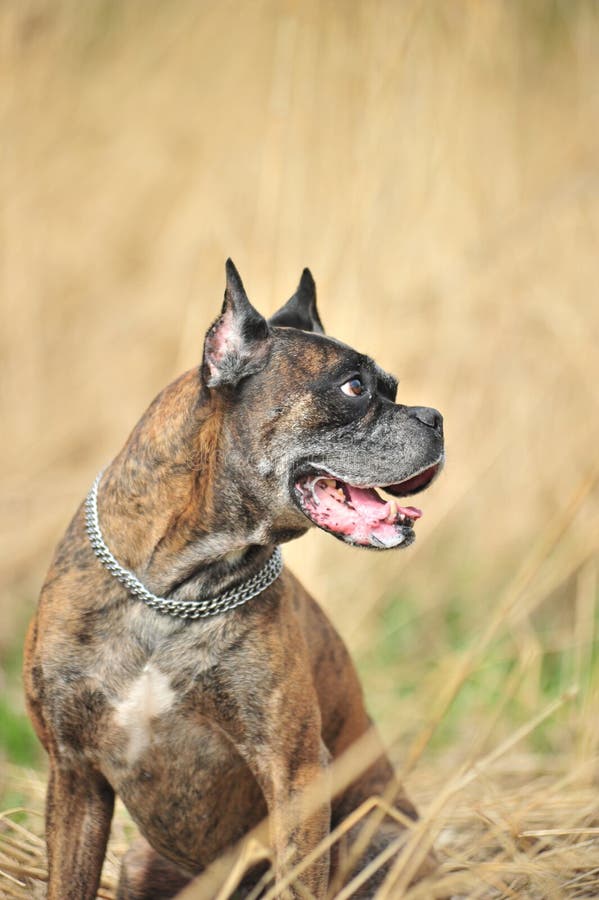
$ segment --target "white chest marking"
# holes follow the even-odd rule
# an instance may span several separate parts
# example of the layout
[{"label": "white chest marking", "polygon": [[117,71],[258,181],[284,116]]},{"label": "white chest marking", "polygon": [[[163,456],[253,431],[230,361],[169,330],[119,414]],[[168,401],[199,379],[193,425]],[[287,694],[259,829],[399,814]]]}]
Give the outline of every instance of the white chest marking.
[{"label": "white chest marking", "polygon": [[115,722],[128,732],[127,760],[131,765],[149,745],[151,738],[151,721],[167,712],[177,698],[166,676],[151,664],[147,664],[137,679],[132,683],[128,692],[123,698],[115,703]]}]

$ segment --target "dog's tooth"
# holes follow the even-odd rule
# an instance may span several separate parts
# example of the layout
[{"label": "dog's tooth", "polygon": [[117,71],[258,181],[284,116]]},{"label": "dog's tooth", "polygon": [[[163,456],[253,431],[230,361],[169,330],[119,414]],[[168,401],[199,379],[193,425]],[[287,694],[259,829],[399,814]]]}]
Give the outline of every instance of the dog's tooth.
[{"label": "dog's tooth", "polygon": [[398,511],[397,504],[395,500],[388,501],[388,507],[387,522],[392,523],[396,520]]},{"label": "dog's tooth", "polygon": [[312,500],[316,506],[320,505],[320,502],[317,496],[316,491],[316,479],[308,482],[308,486],[310,490]]}]

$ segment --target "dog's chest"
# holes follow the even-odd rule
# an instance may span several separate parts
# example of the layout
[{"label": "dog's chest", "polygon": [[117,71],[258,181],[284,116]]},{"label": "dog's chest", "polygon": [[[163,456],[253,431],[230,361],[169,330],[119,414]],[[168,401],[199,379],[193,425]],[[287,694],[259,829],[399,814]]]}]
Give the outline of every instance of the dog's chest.
[{"label": "dog's chest", "polygon": [[[108,697],[106,721],[107,731],[101,751],[107,760],[117,763],[113,768],[120,770],[121,776],[143,769],[147,772],[157,754],[164,753],[171,766],[180,758],[207,744],[214,731],[209,720],[203,714],[203,684],[207,673],[219,669],[211,645],[202,642],[191,647],[185,642],[175,642],[168,649],[154,654],[113,688]],[[204,766],[208,763],[207,754],[204,754]]]},{"label": "dog's chest", "polygon": [[161,719],[168,713],[176,708],[178,699],[168,676],[151,663],[147,663],[139,676],[132,681],[120,697],[112,702],[112,723],[114,728],[124,736],[126,745],[124,751],[125,761],[128,766],[134,765],[151,745]]},{"label": "dog's chest", "polygon": [[215,621],[204,626],[184,628],[173,620],[148,616],[143,609],[134,608],[120,621],[115,622],[110,634],[75,653],[70,643],[58,659],[54,658],[44,665],[47,711],[61,751],[66,754],[84,755],[119,783],[127,774],[144,766],[158,749],[168,747],[173,759],[178,757],[182,747],[202,743],[201,736],[214,730],[203,714],[205,683],[210,680],[210,673],[221,671],[225,651],[222,625]]},{"label": "dog's chest", "polygon": [[141,788],[146,791],[167,775],[172,781],[181,780],[184,784],[191,777],[196,781],[214,779],[216,770],[235,752],[231,743],[214,725],[204,709],[205,692],[203,688],[204,676],[208,677],[213,668],[196,660],[194,667],[182,674],[155,661],[148,661],[137,675],[121,685],[117,693],[110,698],[105,718],[105,732],[98,745],[101,768],[118,792]]},{"label": "dog's chest", "polygon": [[[218,853],[220,847],[236,839],[239,816],[259,819],[265,810],[261,794],[246,765],[229,740],[202,714],[199,696],[193,686],[182,692],[178,689],[179,680],[149,662],[142,670],[111,703],[106,738],[101,747],[101,767],[143,833],[154,846],[183,866],[193,869]],[[214,828],[209,840],[205,832],[210,822]]]},{"label": "dog's chest", "polygon": [[[214,769],[230,756],[233,749],[231,744],[202,712],[202,691],[195,686],[193,677],[185,679],[183,687],[181,676],[163,670],[155,662],[148,662],[137,676],[129,681],[109,703],[106,719],[106,733],[99,746],[102,767],[112,783],[120,791],[125,784],[142,783],[154,783],[162,779],[163,775],[176,779],[180,772],[193,770],[199,778],[212,778]],[[196,678],[202,674],[197,667],[194,672]]]}]

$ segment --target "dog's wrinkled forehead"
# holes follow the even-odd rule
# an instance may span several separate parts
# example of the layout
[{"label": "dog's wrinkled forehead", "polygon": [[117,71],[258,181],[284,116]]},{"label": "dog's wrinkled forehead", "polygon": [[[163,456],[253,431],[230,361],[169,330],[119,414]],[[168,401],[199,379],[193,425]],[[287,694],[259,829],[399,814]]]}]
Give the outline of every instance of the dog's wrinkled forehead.
[{"label": "dog's wrinkled forehead", "polygon": [[277,368],[281,365],[288,373],[295,373],[295,380],[302,379],[319,383],[337,382],[357,376],[369,378],[380,394],[390,400],[395,400],[398,384],[397,379],[385,371],[370,357],[357,351],[341,341],[322,334],[305,332],[291,328],[274,328],[273,333],[274,338],[273,355],[273,362]]}]

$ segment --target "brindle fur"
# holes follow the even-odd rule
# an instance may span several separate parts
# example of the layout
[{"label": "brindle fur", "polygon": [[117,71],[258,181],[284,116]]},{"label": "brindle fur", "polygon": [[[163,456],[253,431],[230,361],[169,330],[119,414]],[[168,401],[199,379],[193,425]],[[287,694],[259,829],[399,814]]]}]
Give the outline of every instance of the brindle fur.
[{"label": "brindle fur", "polygon": [[[81,506],[58,547],[27,637],[24,672],[29,713],[51,762],[46,811],[50,900],[95,898],[116,794],[122,798],[143,836],[125,857],[119,889],[120,899],[170,897],[268,814],[278,877],[316,846],[329,830],[370,795],[383,793],[395,777],[385,754],[339,796],[302,822],[298,813],[302,789],[370,727],[356,673],[344,645],[324,613],[288,570],[258,598],[226,614],[191,622],[160,614],[131,598],[95,557],[87,539]],[[157,397],[105,473],[99,490],[99,514],[105,538],[116,557],[155,593],[185,599],[218,593],[256,571],[277,544],[301,535],[311,524],[291,498],[292,476],[305,461],[327,459],[334,467],[371,484],[398,481],[440,456],[441,433],[387,397],[353,418],[344,399],[340,404],[335,378],[364,364],[394,393],[394,381],[354,350],[323,336],[307,271],[294,298],[267,324],[249,303],[234,267],[230,263],[223,312],[207,335],[203,366],[181,376]],[[325,896],[330,875],[326,854],[303,874],[303,883],[317,899]],[[367,861],[398,834],[387,818],[365,855]],[[410,817],[416,813],[398,784],[395,805]],[[361,896],[372,896],[376,882],[370,882]],[[300,897],[293,887],[284,896]]]}]

